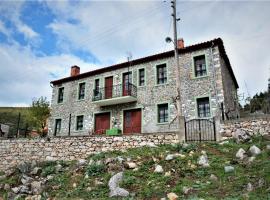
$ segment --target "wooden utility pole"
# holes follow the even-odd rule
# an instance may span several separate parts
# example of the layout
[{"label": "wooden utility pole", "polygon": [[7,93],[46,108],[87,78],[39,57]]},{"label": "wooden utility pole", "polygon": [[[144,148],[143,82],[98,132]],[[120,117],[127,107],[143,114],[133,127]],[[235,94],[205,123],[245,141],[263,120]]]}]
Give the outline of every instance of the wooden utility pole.
[{"label": "wooden utility pole", "polygon": [[177,96],[176,101],[177,113],[177,117],[179,125],[179,133],[180,135],[183,134],[183,128],[185,128],[180,126],[183,126],[181,115],[182,115],[181,96],[180,90],[181,86],[180,80],[180,76],[179,57],[178,50],[177,31],[177,21],[181,20],[176,16],[176,0],[172,0],[171,3],[172,4],[171,6],[173,11],[172,15],[173,19],[174,39],[174,48],[175,60],[176,78]]}]

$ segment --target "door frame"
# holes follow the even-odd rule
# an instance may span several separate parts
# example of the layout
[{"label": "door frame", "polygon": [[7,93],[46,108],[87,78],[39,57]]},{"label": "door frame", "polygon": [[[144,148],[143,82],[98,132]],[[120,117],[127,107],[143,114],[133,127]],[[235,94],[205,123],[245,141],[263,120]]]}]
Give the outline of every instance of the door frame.
[{"label": "door frame", "polygon": [[108,78],[112,77],[112,98],[113,96],[113,87],[115,83],[115,79],[114,75],[107,75],[109,76],[105,76],[103,77],[103,81],[104,95],[104,99],[106,99],[105,96],[106,91],[105,93],[106,88],[105,90],[106,84],[106,78]]},{"label": "door frame", "polygon": [[93,112],[93,133],[95,136],[94,132],[95,134],[95,124],[96,116],[94,115],[99,114],[106,113],[110,113],[110,130],[112,127],[112,120],[111,122],[112,118],[112,110],[107,110],[109,111],[101,111]]},{"label": "door frame", "polygon": [[135,110],[140,109],[141,111],[141,133],[145,133],[142,131],[144,131],[143,127],[144,125],[143,121],[144,122],[143,118],[144,120],[144,115],[143,108],[144,110],[143,106],[137,106],[133,108],[128,108],[122,109],[122,113],[121,126],[122,132],[124,135],[124,111],[131,110]]}]

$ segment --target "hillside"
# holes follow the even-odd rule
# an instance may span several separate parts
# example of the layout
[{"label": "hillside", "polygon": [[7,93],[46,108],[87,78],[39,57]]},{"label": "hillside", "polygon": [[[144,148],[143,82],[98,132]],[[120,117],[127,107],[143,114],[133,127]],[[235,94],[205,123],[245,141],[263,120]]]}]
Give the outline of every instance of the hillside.
[{"label": "hillside", "polygon": [[[179,145],[163,145],[156,147],[145,146],[140,148],[96,154],[91,156],[86,160],[68,162],[62,161],[48,161],[41,163],[23,163],[17,167],[15,171],[2,172],[3,176],[0,176],[0,195],[5,199],[9,198],[30,199],[120,199],[115,197],[109,197],[110,191],[108,183],[112,176],[117,173],[123,171],[123,179],[120,183],[121,191],[124,195],[128,190],[129,196],[122,199],[176,199],[176,195],[181,199],[270,199],[270,142],[257,135],[257,137],[252,138],[252,142],[238,144],[232,140],[220,143],[183,144]],[[32,193],[37,194],[30,198]],[[256,147],[249,148],[255,144]],[[244,149],[238,152],[240,148]]]}]

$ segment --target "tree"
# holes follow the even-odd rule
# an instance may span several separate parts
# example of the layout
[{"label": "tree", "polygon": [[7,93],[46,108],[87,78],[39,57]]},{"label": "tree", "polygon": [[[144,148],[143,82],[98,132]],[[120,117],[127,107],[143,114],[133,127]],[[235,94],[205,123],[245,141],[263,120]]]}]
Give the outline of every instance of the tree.
[{"label": "tree", "polygon": [[47,101],[46,97],[42,97],[38,98],[39,99],[33,98],[32,105],[29,110],[29,121],[33,128],[34,128],[40,133],[45,134],[45,129],[47,122],[47,120],[50,115],[49,101]]}]

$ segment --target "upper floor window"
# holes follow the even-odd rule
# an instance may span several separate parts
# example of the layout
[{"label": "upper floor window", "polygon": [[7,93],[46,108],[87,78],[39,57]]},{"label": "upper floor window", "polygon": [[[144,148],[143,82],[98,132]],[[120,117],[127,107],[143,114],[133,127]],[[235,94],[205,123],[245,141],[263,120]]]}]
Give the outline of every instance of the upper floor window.
[{"label": "upper floor window", "polygon": [[61,129],[61,119],[55,119],[55,125],[54,134],[55,136],[60,133]]},{"label": "upper floor window", "polygon": [[157,69],[156,68],[157,75],[156,73],[157,80],[157,84],[163,84],[167,83],[167,68],[166,64],[159,64],[161,65],[157,65],[156,67]]},{"label": "upper floor window", "polygon": [[83,130],[83,126],[84,116],[82,115],[78,116],[77,115],[76,124],[76,130]]},{"label": "upper floor window", "polygon": [[159,104],[158,107],[158,123],[164,123],[168,122],[168,105],[167,103],[165,104]]},{"label": "upper floor window", "polygon": [[57,101],[58,103],[62,103],[63,102],[64,94],[64,87],[62,87],[58,89],[58,97]]},{"label": "upper floor window", "polygon": [[145,84],[145,69],[139,69],[138,84],[140,86],[144,86]]},{"label": "upper floor window", "polygon": [[206,97],[202,98],[198,98],[197,101],[197,105],[198,117],[202,118],[206,117],[210,117],[210,108],[209,97]]},{"label": "upper floor window", "polygon": [[194,60],[194,67],[195,77],[197,77],[206,76],[207,74],[206,64],[206,60],[205,55],[199,55],[201,56],[197,56],[193,58]]},{"label": "upper floor window", "polygon": [[94,92],[94,96],[98,96],[99,95],[100,83],[100,79],[95,79]]},{"label": "upper floor window", "polygon": [[85,83],[81,83],[80,82],[79,87],[78,99],[81,100],[85,98]]}]

